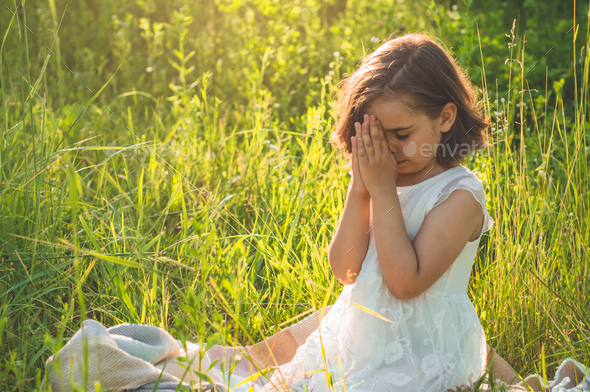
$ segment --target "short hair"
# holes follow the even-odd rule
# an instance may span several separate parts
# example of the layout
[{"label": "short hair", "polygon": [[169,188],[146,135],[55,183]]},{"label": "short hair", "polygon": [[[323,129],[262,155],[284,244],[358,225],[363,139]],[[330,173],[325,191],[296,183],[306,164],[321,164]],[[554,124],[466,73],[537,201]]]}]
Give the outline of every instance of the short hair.
[{"label": "short hair", "polygon": [[[457,114],[451,129],[443,134],[441,142],[436,151],[436,160],[442,167],[449,168],[464,161],[466,157],[489,146],[487,130],[490,124],[489,118],[481,108],[482,101],[476,101],[478,92],[472,85],[468,76],[451,56],[443,46],[425,33],[408,33],[400,37],[387,41],[363,60],[359,68],[348,77],[339,82],[340,87],[334,113],[338,119],[331,134],[330,142],[338,149],[342,149],[348,161],[347,168],[352,169],[352,148],[351,137],[355,135],[354,122],[363,123],[363,116],[368,106],[377,99],[405,101],[415,111],[425,115],[432,120],[437,118],[446,104],[453,101],[457,107]],[[472,145],[462,157],[439,151],[448,147],[450,151],[457,151],[458,146]]]}]

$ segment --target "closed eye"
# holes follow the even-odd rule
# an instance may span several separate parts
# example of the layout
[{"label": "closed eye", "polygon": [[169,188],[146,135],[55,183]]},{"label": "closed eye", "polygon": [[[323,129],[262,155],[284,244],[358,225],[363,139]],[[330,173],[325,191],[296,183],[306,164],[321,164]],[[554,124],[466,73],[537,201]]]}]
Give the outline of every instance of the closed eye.
[{"label": "closed eye", "polygon": [[396,138],[401,141],[405,140],[410,136],[408,135],[397,135],[396,133]]}]

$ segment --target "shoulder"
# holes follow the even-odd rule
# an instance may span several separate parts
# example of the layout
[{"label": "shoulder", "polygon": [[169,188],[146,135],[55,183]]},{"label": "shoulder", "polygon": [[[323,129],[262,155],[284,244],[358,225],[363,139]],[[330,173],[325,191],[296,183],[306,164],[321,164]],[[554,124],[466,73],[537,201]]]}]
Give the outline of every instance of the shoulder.
[{"label": "shoulder", "polygon": [[[462,196],[454,196],[454,198],[458,197],[469,199],[469,193],[471,193],[471,199],[481,204],[485,204],[485,194],[483,182],[477,175],[467,168],[463,166],[457,169],[449,176],[443,182],[439,183],[432,193],[433,197],[432,203],[430,209],[434,208],[443,202],[454,193],[464,195]],[[454,190],[465,190],[462,192],[453,192]]]},{"label": "shoulder", "polygon": [[464,230],[472,233],[469,237],[471,241],[491,228],[493,224],[493,220],[487,211],[485,191],[483,182],[477,175],[467,168],[463,167],[456,170],[450,177],[433,192],[433,196],[429,201],[427,211],[427,215],[431,215],[431,219],[439,221],[450,219],[456,224],[460,224],[464,226]]},{"label": "shoulder", "polygon": [[482,209],[480,201],[480,191],[474,188],[458,187],[453,187],[448,192],[440,194],[430,210],[429,215],[436,215],[441,217],[442,219],[451,218],[455,219],[461,217],[473,221],[479,218],[482,212]]},{"label": "shoulder", "polygon": [[467,187],[454,187],[442,197],[437,198],[435,203],[431,202],[419,231],[412,244],[416,247],[431,247],[438,250],[436,255],[431,255],[436,259],[444,259],[443,264],[448,267],[464,248],[468,242],[472,242],[479,238],[478,233],[482,231],[482,207],[479,201],[479,192]]}]

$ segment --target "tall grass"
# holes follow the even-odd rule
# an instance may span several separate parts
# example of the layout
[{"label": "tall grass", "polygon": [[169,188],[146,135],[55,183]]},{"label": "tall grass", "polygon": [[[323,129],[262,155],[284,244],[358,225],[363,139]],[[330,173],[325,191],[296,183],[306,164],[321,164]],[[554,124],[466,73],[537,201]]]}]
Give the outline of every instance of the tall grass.
[{"label": "tall grass", "polygon": [[[341,289],[329,269],[325,253],[342,211],[349,178],[338,152],[327,142],[334,120],[330,111],[337,81],[353,70],[360,57],[380,45],[370,37],[385,38],[395,29],[430,31],[460,49],[460,60],[483,90],[487,110],[492,116],[492,147],[488,153],[473,156],[465,165],[483,178],[495,227],[482,238],[469,290],[490,344],[523,376],[533,372],[550,375],[567,355],[589,364],[588,203],[588,50],[578,52],[577,39],[588,49],[589,31],[582,35],[575,19],[573,31],[558,38],[563,45],[571,45],[575,83],[573,101],[563,101],[564,79],[551,80],[545,68],[545,85],[529,85],[527,77],[530,59],[525,56],[527,42],[511,31],[504,59],[488,59],[476,16],[466,7],[451,11],[438,4],[424,7],[414,3],[359,3],[350,6],[345,17],[331,21],[329,30],[315,13],[322,5],[311,1],[308,7],[262,3],[256,7],[219,9],[208,26],[209,7],[201,15],[191,2],[170,13],[171,23],[117,14],[104,18],[111,1],[97,2],[106,8],[92,13],[105,26],[112,22],[123,34],[114,34],[111,42],[100,42],[103,54],[83,47],[93,36],[77,24],[85,17],[80,4],[68,20],[68,7],[52,0],[23,5],[15,3],[6,11],[1,55],[2,135],[0,150],[0,293],[0,338],[3,343],[0,371],[0,390],[40,390],[44,361],[58,351],[88,317],[110,326],[121,322],[153,324],[166,329],[179,339],[246,346],[273,334],[283,322],[335,301]],[[130,24],[142,32],[139,36],[125,30]],[[493,62],[496,72],[491,78],[486,68]],[[217,33],[230,25],[234,34]]]}]

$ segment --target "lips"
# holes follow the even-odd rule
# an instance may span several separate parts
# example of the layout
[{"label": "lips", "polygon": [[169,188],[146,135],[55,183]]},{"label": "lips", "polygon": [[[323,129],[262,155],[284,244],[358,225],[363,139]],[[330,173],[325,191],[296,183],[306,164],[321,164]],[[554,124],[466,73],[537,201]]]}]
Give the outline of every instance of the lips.
[{"label": "lips", "polygon": [[401,160],[403,161],[397,161],[398,166],[399,165],[407,161],[405,160]]}]

